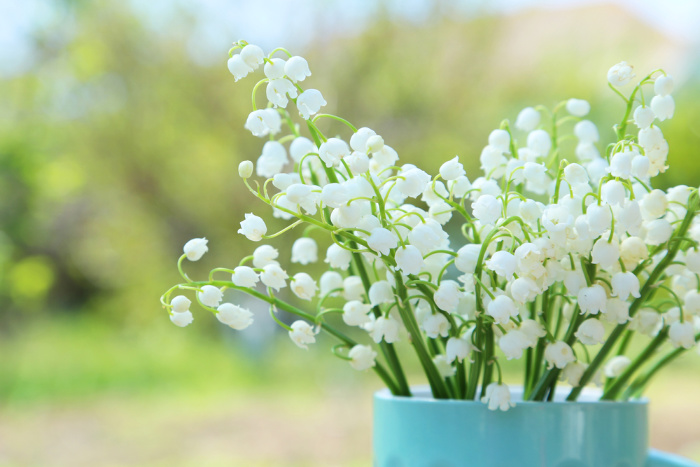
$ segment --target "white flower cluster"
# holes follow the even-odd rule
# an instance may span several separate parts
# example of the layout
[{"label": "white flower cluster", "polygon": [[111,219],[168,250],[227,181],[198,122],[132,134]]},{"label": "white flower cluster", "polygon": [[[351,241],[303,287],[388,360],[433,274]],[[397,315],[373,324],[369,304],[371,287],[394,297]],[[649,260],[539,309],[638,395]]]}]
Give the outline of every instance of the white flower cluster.
[{"label": "white flower cluster", "polygon": [[[314,226],[291,244],[290,262],[304,266],[323,260],[330,268],[317,279],[302,271],[291,276],[278,263],[279,251],[267,244],[258,247],[250,258],[252,265],[234,268],[230,282],[191,283],[201,304],[215,311],[219,320],[239,331],[252,323],[251,312],[222,300],[221,288],[238,288],[304,318],[286,327],[293,342],[304,349],[322,328],[330,331],[348,352],[342,356],[357,370],[374,368],[396,394],[407,391],[391,345],[408,334],[436,397],[476,398],[476,384],[483,384],[482,400],[492,409],[511,407],[509,388],[501,382],[499,358],[527,359],[526,398],[544,400],[560,378],[575,387],[574,392],[604,375],[609,379],[604,397],[619,399],[643,369],[625,354],[631,335],[649,336],[654,350],[667,340],[678,349],[695,347],[700,320],[700,250],[700,224],[695,219],[698,189],[680,185],[665,191],[652,188],[651,179],[667,169],[668,145],[657,123],[673,117],[672,79],[659,71],[646,77],[632,91],[622,123],[616,126],[617,140],[605,148],[595,124],[585,118],[591,107],[585,100],[569,99],[552,110],[531,106],[520,111],[512,129],[507,121],[491,133],[479,159],[484,175],[470,180],[458,156],[446,161],[435,176],[412,164],[400,164],[397,152],[371,128],[356,128],[339,117],[317,113],[326,102],[318,91],[299,85],[311,74],[305,59],[287,53],[287,59],[264,55],[260,47],[240,42],[228,66],[237,81],[263,65],[268,107],[252,111],[245,125],[255,136],[267,138],[257,162],[241,162],[239,173],[252,193],[272,208],[273,217]],[[340,313],[344,325],[361,328],[382,352],[388,369],[379,363],[373,346],[358,344],[325,322],[331,313]],[[254,242],[272,237],[263,218],[248,212],[238,232]],[[179,295],[167,303],[173,322],[183,327],[192,321],[188,299]],[[301,301],[320,300],[317,316],[310,315],[273,295],[286,287]],[[608,82],[616,89],[632,81],[636,74],[624,61],[608,71]],[[351,131],[349,138],[326,137],[318,127],[320,117],[345,124]],[[184,257],[196,262],[207,249],[204,238],[186,244]],[[292,101],[308,128],[310,138],[301,136],[288,109]],[[578,141],[570,158],[561,143],[566,135]],[[248,185],[254,171],[265,180],[262,190]],[[648,105],[639,89],[652,84],[655,94]],[[449,236],[446,224],[461,225],[462,237]],[[610,339],[621,339],[615,355],[604,344]],[[328,237],[317,241],[309,234],[326,230]],[[325,257],[319,257],[320,241],[324,241]],[[290,134],[279,137],[285,123]],[[269,294],[257,291],[260,281]]]}]

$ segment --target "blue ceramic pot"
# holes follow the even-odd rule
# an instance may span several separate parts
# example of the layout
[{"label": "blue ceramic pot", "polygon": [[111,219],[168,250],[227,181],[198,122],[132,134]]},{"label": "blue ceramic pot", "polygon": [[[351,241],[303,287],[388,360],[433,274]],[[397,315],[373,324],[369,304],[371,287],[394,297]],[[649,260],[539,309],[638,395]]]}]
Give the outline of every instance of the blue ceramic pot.
[{"label": "blue ceramic pot", "polygon": [[[395,397],[387,390],[376,392],[374,399],[374,467],[538,467],[542,466],[561,467],[690,467],[699,465],[691,461],[648,449],[647,401],[617,402],[597,401],[596,394],[583,392],[580,402],[566,402],[557,398],[552,402],[522,402],[519,391],[511,389],[516,406],[505,412],[488,410],[482,402],[432,399],[428,388],[413,388],[414,397]],[[563,399],[567,391],[559,395]]]}]

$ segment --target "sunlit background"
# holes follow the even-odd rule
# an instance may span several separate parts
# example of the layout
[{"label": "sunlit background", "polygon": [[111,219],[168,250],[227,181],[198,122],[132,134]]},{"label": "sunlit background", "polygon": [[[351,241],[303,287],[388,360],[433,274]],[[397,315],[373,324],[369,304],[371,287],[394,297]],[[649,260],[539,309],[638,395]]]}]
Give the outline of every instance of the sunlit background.
[{"label": "sunlit background", "polygon": [[[257,159],[262,144],[242,127],[250,108],[251,79],[236,84],[225,66],[230,43],[242,37],[267,49],[281,45],[308,58],[313,74],[309,82],[325,94],[328,111],[375,130],[407,161],[434,172],[442,161],[459,153],[473,179],[489,131],[527,105],[553,104],[569,97],[588,99],[605,138],[612,138],[611,125],[621,117],[622,103],[606,88],[605,73],[612,64],[626,59],[642,74],[661,66],[676,78],[676,117],[661,125],[670,145],[670,171],[657,179],[659,186],[699,184],[700,174],[700,2],[636,0],[611,2],[510,0],[492,1],[389,0],[385,1],[147,1],[26,0],[0,2],[0,467],[105,466],[368,466],[371,462],[371,394],[381,386],[371,373],[357,373],[332,356],[325,340],[304,353],[271,324],[265,308],[256,308],[256,323],[243,334],[224,327],[202,310],[187,329],[174,327],[157,301],[162,291],[179,280],[175,264],[185,240],[206,236],[211,252],[188,269],[193,276],[216,266],[235,266],[254,246],[235,232],[244,214],[256,200],[243,190],[236,169],[242,159]],[[700,357],[694,352],[674,364],[650,387],[653,445],[700,460]],[[272,244],[285,248],[285,237]]]}]

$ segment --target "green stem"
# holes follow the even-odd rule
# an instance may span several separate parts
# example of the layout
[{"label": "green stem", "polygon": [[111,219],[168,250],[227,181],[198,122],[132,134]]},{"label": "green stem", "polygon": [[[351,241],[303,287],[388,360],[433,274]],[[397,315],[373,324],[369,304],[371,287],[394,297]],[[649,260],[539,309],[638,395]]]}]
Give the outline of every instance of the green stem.
[{"label": "green stem", "polygon": [[[397,355],[393,344],[385,342],[383,339],[379,346],[390,368],[391,368],[401,395],[408,396],[412,395],[404,372]],[[360,277],[366,292],[368,293],[371,283],[361,255],[353,252],[352,254],[354,269]],[[372,309],[376,318],[382,315],[380,308],[377,306]],[[356,247],[355,243],[350,241],[350,247]]]},{"label": "green stem", "polygon": [[615,381],[610,387],[606,389],[601,398],[603,400],[614,400],[627,382],[632,376],[654,353],[667,337],[668,333],[668,328],[664,328],[630,364],[627,368]]},{"label": "green stem", "polygon": [[[277,307],[278,308],[302,318],[312,323],[316,322],[314,316],[274,297],[268,296],[250,288],[240,287],[228,281],[210,281],[206,282],[193,282],[189,285],[200,287],[206,285],[212,285],[218,287],[225,287],[241,291]],[[389,390],[395,395],[406,395],[396,385],[384,367],[377,361],[373,369],[386,385]],[[328,324],[324,322],[319,324],[322,330],[349,346],[354,347],[358,343],[352,339]]]},{"label": "green stem", "polygon": [[443,399],[448,398],[448,391],[444,380],[438,371],[427,350],[419,328],[409,304],[405,302],[406,292],[402,277],[399,271],[395,271],[394,275],[396,283],[397,306],[403,322],[411,338],[411,343],[415,350],[428,379],[434,398],[439,399]]}]

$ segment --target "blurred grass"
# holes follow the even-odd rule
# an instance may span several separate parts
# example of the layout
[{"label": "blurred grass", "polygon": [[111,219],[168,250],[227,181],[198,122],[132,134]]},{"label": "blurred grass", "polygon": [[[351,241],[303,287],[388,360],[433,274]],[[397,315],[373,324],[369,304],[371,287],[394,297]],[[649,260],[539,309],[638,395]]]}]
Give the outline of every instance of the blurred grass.
[{"label": "blurred grass", "polygon": [[[282,334],[261,346],[242,341],[236,332],[227,330],[217,337],[197,329],[180,330],[165,319],[145,329],[115,329],[96,317],[38,320],[19,333],[0,340],[0,458],[0,467],[106,466],[154,467],[167,466],[368,466],[371,453],[371,393],[382,385],[371,372],[357,373],[329,353],[323,339],[308,352],[297,348]],[[700,418],[700,407],[692,402],[700,389],[700,362],[694,354],[675,362],[650,388],[653,445],[700,460],[700,426],[694,421]],[[409,357],[410,377],[414,384],[424,384]],[[519,375],[507,366],[506,380],[516,380]]]}]

